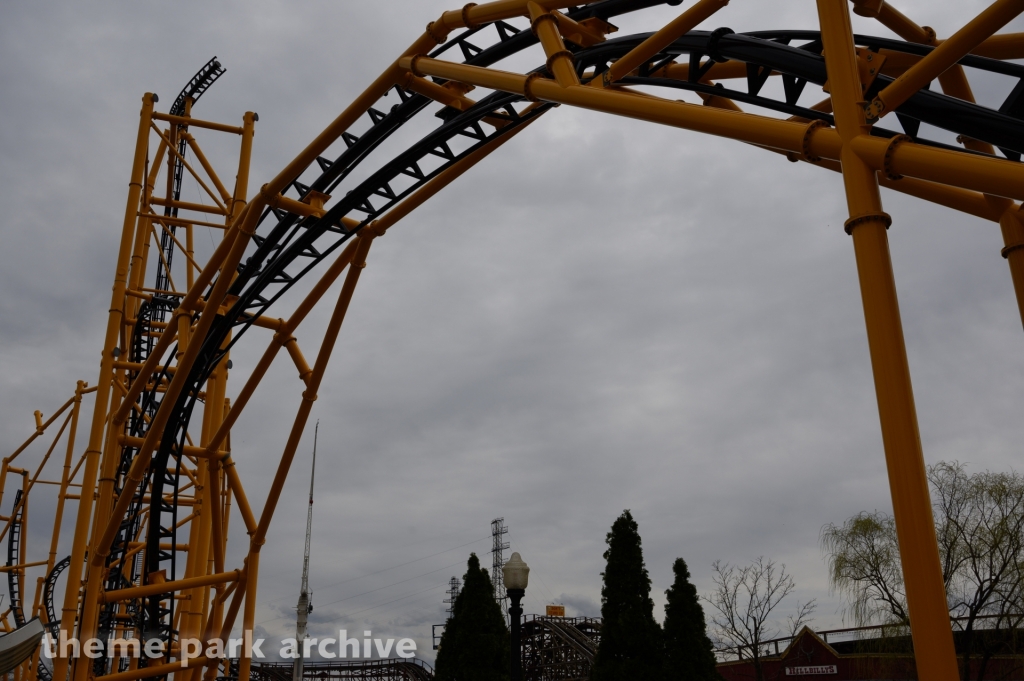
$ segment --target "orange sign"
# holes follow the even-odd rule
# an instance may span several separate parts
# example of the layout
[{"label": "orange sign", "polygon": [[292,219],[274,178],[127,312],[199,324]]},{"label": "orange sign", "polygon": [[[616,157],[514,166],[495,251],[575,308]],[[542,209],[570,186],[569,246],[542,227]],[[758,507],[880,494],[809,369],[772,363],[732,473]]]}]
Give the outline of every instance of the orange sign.
[{"label": "orange sign", "polygon": [[565,605],[546,605],[546,616],[551,617],[565,617]]}]

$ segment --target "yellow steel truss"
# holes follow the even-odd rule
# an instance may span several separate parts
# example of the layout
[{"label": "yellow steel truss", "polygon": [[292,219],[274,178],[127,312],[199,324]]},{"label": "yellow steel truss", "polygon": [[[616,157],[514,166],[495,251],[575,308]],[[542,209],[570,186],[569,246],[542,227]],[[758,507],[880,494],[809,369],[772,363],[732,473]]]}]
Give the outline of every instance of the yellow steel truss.
[{"label": "yellow steel truss", "polygon": [[[397,86],[463,112],[475,104],[466,95],[473,87],[518,94],[535,103],[524,112],[538,110],[546,103],[564,104],[734,139],[843,174],[849,214],[846,230],[853,240],[920,679],[953,681],[957,670],[887,235],[891,219],[882,209],[879,185],[999,223],[1021,316],[1024,320],[1024,233],[1018,201],[1024,200],[1024,165],[996,157],[992,145],[963,137],[964,151],[921,144],[903,136],[887,138],[870,135],[873,123],[937,77],[944,94],[973,103],[972,91],[960,62],[968,53],[1002,60],[1024,58],[1024,34],[993,34],[1024,9],[1024,0],[998,0],[944,42],[882,0],[852,0],[853,12],[876,19],[909,42],[937,47],[922,57],[885,50],[869,55],[856,48],[847,0],[816,0],[830,95],[813,110],[833,113],[835,126],[798,117],[783,118],[747,113],[729,97],[703,93],[704,106],[654,96],[620,82],[729,3],[725,0],[700,0],[610,65],[599,77],[578,72],[566,42],[585,47],[601,43],[613,27],[600,20],[575,21],[561,11],[580,0],[500,0],[445,12],[285,168],[253,194],[248,177],[256,115],[247,112],[238,126],[157,112],[152,93],[143,98],[98,380],[91,388],[79,381],[72,398],[45,422],[37,411],[35,433],[0,466],[0,501],[11,478],[20,474],[20,507],[2,522],[26,522],[30,493],[44,483],[58,489],[57,516],[46,558],[29,563],[24,544],[12,572],[43,564],[53,571],[61,523],[68,501],[78,501],[59,630],[62,636],[86,639],[97,634],[101,608],[110,603],[122,610],[134,599],[164,594],[178,603],[172,624],[179,638],[225,638],[240,617],[243,630],[253,630],[261,550],[291,464],[373,240],[525,127],[488,141],[449,165],[367,225],[343,215],[340,226],[358,231],[286,319],[257,318],[253,323],[274,335],[242,390],[228,398],[229,346],[199,390],[205,405],[198,439],[180,447],[188,484],[179,489],[177,503],[190,512],[180,523],[188,541],[168,549],[185,551],[188,560],[182,575],[142,574],[137,582],[110,589],[106,583],[111,545],[140,487],[147,504],[146,472],[168,425],[170,407],[189,389],[188,377],[216,319],[236,301],[229,289],[266,208],[319,219],[329,210],[331,197],[311,191],[301,202],[282,193],[388,91]],[[303,383],[302,396],[268,496],[258,514],[250,505],[230,450],[230,432],[281,349],[285,348]],[[515,18],[527,18],[545,53],[547,71],[521,74],[427,56],[454,31]],[[174,674],[184,681],[214,680],[220,661],[200,655],[181,665],[173,641],[164,658],[99,675],[103,681],[123,681]],[[153,325],[154,346],[143,362],[125,359],[143,303],[165,294],[178,301],[170,320]],[[163,232],[188,262],[184,281],[169,280],[170,291],[145,287],[151,244]],[[240,140],[235,186],[229,193],[192,132],[235,134]],[[293,334],[342,274],[342,286],[312,365],[306,360]],[[231,570],[224,564],[231,504],[239,509],[249,547],[243,565]],[[170,171],[177,161],[195,178],[212,203],[181,202],[170,195]],[[65,413],[58,433],[34,473],[13,463]],[[192,231],[199,226],[217,227],[223,237],[205,264],[196,261]],[[53,677],[83,681],[97,676],[90,660],[57,658]],[[76,459],[75,441],[81,403],[86,394],[96,395],[85,451]],[[724,61],[704,70],[702,83],[745,77],[743,65]],[[59,480],[42,479],[40,474],[65,431],[67,443]],[[694,63],[658,63],[655,76],[687,81]],[[876,70],[895,79],[868,103],[862,94]],[[139,412],[138,397],[147,390],[161,394],[161,407],[150,414]],[[147,419],[144,437],[132,436],[125,427],[132,416]],[[147,537],[138,536],[120,562],[145,552]],[[202,214],[203,220],[161,215],[157,207]],[[35,659],[16,671],[18,681],[36,678]],[[38,579],[31,613],[46,618]],[[129,469],[118,472],[124,447],[135,448]],[[195,168],[178,151],[182,139],[199,163]],[[115,633],[128,635],[132,621],[116,618]],[[158,177],[166,169],[168,192],[157,196]],[[508,122],[490,115],[482,120],[499,129]],[[242,657],[238,678],[248,678],[249,659]],[[9,608],[1,622],[11,628]]]}]

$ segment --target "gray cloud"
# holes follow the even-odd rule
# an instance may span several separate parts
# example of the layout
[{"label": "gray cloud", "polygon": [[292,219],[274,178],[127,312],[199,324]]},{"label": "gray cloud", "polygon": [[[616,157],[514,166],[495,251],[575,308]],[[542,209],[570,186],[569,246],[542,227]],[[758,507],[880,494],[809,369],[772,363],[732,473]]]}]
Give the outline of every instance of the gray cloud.
[{"label": "gray cloud", "polygon": [[[800,599],[819,598],[819,626],[840,625],[816,543],[821,524],[890,505],[852,250],[840,177],[733,142],[562,107],[550,113],[375,243],[315,407],[321,433],[311,577],[314,633],[346,627],[417,640],[420,653],[430,659],[430,624],[442,622],[448,577],[463,575],[470,550],[489,566],[489,521],[504,515],[513,546],[532,567],[527,613],[559,600],[583,616],[598,614],[605,532],[624,507],[637,517],[659,606],[676,556],[686,558],[699,590],[709,590],[712,560],[746,561],[764,553],[784,562],[797,578]],[[297,153],[447,5],[396,1],[388,3],[5,4],[0,12],[2,234],[0,319],[0,430],[11,450],[33,431],[32,410],[51,412],[72,393],[75,379],[95,381],[141,95],[156,90],[163,108],[206,59],[217,54],[229,71],[196,106],[197,117],[237,122],[246,109],[260,112],[249,195]],[[890,237],[927,461],[964,459],[977,469],[1017,466],[1022,386],[1020,325],[997,226],[886,191],[883,200],[894,221]],[[301,567],[311,432],[307,432],[262,553],[258,622],[269,638],[291,635]],[[293,368],[281,357],[231,438],[252,506],[260,509],[302,392]],[[816,26],[804,2],[764,8],[736,2],[711,23],[737,29]],[[955,15],[916,0],[900,7],[946,35],[983,2],[961,3]],[[257,328],[237,347],[231,384],[237,392],[270,338]],[[326,301],[296,335],[312,360],[331,304]],[[622,32],[648,30],[673,15],[662,9],[621,19]],[[207,135],[210,155],[230,180],[235,146]],[[235,514],[228,563],[240,566],[246,539]],[[43,522],[30,531],[33,560],[48,550],[49,528]],[[982,101],[998,100],[1001,84],[980,84]],[[33,518],[42,521],[53,503],[39,499]],[[282,315],[310,284],[304,283],[282,303]],[[88,412],[76,448],[85,451]],[[882,32],[857,18],[857,31]]]}]

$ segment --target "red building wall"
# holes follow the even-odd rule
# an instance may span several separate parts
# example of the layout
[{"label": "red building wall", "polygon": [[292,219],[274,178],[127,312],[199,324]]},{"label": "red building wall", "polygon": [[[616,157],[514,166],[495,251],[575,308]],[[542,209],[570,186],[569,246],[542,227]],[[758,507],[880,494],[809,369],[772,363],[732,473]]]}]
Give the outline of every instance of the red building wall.
[{"label": "red building wall", "polygon": [[[912,656],[901,654],[867,653],[840,654],[809,629],[805,628],[780,656],[762,659],[762,669],[765,681],[805,679],[809,681],[917,681],[916,667]],[[986,667],[985,679],[998,679],[1006,681],[1024,681],[1024,661],[1020,656],[991,658]],[[726,681],[754,681],[756,677],[753,662],[748,660],[720,663],[717,670]],[[977,663],[971,669],[971,679],[977,679]]]}]

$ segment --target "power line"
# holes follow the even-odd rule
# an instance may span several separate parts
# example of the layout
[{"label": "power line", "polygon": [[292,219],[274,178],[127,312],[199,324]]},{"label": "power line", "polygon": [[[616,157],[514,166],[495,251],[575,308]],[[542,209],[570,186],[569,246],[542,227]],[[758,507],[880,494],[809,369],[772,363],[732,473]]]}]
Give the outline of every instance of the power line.
[{"label": "power line", "polygon": [[[462,560],[458,562],[448,565],[426,572],[418,574],[403,580],[350,596],[317,606],[322,609],[322,608],[356,598],[401,584],[438,572],[449,569],[462,564]],[[261,625],[288,616],[283,614],[276,617],[258,622]]]},{"label": "power line", "polygon": [[377,609],[406,599],[414,596],[446,586],[448,582],[443,582],[430,587],[387,602],[342,615],[336,618],[329,620],[325,622],[333,622],[359,614]]},{"label": "power line", "polygon": [[[318,591],[322,592],[323,590],[375,575],[402,567],[450,552],[479,542],[491,537],[489,536],[479,538],[470,542],[442,551],[376,571],[323,586],[318,587]],[[267,605],[289,597],[285,595],[265,601]],[[432,574],[428,572],[422,574]]]}]

